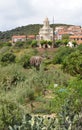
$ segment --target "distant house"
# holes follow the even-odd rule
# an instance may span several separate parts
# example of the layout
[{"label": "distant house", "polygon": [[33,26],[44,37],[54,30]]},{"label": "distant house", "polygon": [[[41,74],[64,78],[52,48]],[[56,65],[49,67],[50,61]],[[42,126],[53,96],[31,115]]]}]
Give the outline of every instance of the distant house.
[{"label": "distant house", "polygon": [[31,40],[36,39],[36,36],[34,35],[27,35],[27,39],[33,39]]},{"label": "distant house", "polygon": [[78,45],[81,44],[82,44],[82,35],[72,35],[74,36],[70,36],[70,41],[76,41]]},{"label": "distant house", "polygon": [[13,36],[12,37],[12,43],[17,43],[15,42],[22,41],[23,42],[24,40],[25,42],[27,38],[26,35],[17,35],[19,36],[15,35]]},{"label": "distant house", "polygon": [[61,40],[63,35],[70,35],[68,36],[73,35],[82,35],[82,30],[81,26],[68,26],[70,27],[63,26],[59,26],[61,27],[56,27],[55,30],[55,35],[57,40],[60,39]]},{"label": "distant house", "polygon": [[19,41],[23,41],[22,42],[27,40],[28,39],[33,39],[31,40],[36,39],[35,35],[26,35],[28,36],[24,35],[15,35],[13,36],[12,37],[12,43],[15,43]]},{"label": "distant house", "polygon": [[61,31],[63,32],[58,32],[57,36],[57,40],[62,40],[63,35],[69,35],[69,33],[67,32]]}]

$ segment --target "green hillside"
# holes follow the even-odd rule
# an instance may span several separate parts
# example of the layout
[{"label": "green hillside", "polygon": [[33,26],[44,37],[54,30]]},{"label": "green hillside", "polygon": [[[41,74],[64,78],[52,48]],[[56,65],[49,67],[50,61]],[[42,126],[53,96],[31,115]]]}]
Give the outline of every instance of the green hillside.
[{"label": "green hillside", "polygon": [[[42,25],[40,24],[30,24],[30,25],[18,27],[14,29],[2,32],[0,32],[0,41],[8,41],[12,39],[10,38],[14,35],[31,35],[32,34],[37,35],[39,31],[40,27],[42,27]],[[69,26],[71,25],[63,24],[54,24],[54,28],[57,26]],[[52,24],[51,27],[53,26]]]}]

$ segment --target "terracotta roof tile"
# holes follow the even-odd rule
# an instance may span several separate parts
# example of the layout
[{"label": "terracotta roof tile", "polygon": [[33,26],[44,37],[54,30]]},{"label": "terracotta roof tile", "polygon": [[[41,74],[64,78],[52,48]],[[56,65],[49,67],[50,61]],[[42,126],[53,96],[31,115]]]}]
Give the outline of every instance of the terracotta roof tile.
[{"label": "terracotta roof tile", "polygon": [[13,38],[26,38],[26,35],[15,35],[13,36],[11,37]]}]

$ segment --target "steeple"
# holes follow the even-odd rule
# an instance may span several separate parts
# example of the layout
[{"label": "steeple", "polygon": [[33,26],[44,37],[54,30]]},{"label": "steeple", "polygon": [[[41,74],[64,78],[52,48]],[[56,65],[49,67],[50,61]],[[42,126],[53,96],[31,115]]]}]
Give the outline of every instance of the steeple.
[{"label": "steeple", "polygon": [[43,22],[45,27],[48,27],[49,25],[49,21],[47,17],[46,17],[44,21]]},{"label": "steeple", "polygon": [[53,28],[50,27],[48,18],[46,17],[44,21],[43,22],[43,26],[44,27],[40,28],[39,35],[39,40],[45,40],[50,41],[48,40],[52,41],[53,39]]}]

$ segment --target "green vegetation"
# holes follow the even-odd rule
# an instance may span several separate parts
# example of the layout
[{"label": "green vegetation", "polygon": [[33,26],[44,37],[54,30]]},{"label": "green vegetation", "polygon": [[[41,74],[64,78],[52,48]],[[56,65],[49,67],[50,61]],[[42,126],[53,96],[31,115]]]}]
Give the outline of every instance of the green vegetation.
[{"label": "green vegetation", "polygon": [[12,53],[5,53],[1,58],[1,60],[2,64],[6,64],[15,62],[15,58],[16,56]]},{"label": "green vegetation", "polygon": [[54,64],[61,64],[65,58],[73,52],[76,50],[73,48],[65,47],[61,47],[57,49],[59,50],[57,51],[53,60]]},{"label": "green vegetation", "polygon": [[[33,41],[29,40],[25,42],[19,42],[14,45],[15,46],[10,46],[9,44],[5,44],[2,46],[0,46],[0,130],[43,130],[41,129],[50,130],[81,130],[82,128],[82,73],[82,47],[81,45],[73,48],[70,48],[65,46],[54,48],[49,49],[47,48],[37,48],[36,45],[37,42],[34,39]],[[38,70],[30,64],[30,58],[33,56],[40,56],[42,57],[42,61],[39,69]],[[62,43],[57,43],[60,44]]]},{"label": "green vegetation", "polygon": [[72,75],[77,75],[82,76],[82,52],[78,51],[74,51],[76,52],[70,54],[63,62],[63,67],[62,67],[64,71],[70,73]]}]

